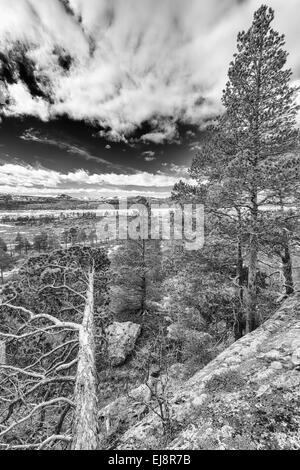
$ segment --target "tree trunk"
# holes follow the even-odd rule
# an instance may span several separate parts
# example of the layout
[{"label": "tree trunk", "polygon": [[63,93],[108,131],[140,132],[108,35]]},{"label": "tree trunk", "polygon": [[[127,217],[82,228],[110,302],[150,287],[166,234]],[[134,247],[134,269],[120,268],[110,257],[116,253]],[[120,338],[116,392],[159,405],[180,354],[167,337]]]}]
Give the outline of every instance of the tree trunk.
[{"label": "tree trunk", "polygon": [[285,280],[285,286],[286,294],[291,296],[294,292],[293,274],[292,269],[292,262],[288,242],[286,242],[284,249],[284,255],[280,258],[282,258],[282,264],[283,272]]},{"label": "tree trunk", "polygon": [[6,343],[4,341],[0,341],[0,365],[6,365]]},{"label": "tree trunk", "polygon": [[236,272],[238,284],[238,295],[240,303],[238,313],[237,311],[237,316],[235,320],[234,330],[235,340],[240,339],[243,335],[245,328],[245,321],[243,317],[243,290],[244,288],[243,283],[244,273],[243,264],[242,247],[241,243],[240,238],[238,238],[237,249],[237,263]]},{"label": "tree trunk", "polygon": [[143,314],[146,309],[147,290],[146,277],[146,271],[145,252],[145,240],[142,240],[142,269],[141,288],[141,313]]},{"label": "tree trunk", "polygon": [[97,408],[97,386],[95,356],[95,336],[94,313],[94,273],[92,269],[89,274],[89,279],[86,304],[84,312],[82,324],[79,333],[79,346],[77,374],[76,378],[74,399],[76,408],[75,409],[72,450],[96,450],[98,447],[98,431]]},{"label": "tree trunk", "polygon": [[259,164],[261,148],[260,130],[261,124],[261,98],[264,43],[263,31],[261,28],[258,49],[259,53],[255,67],[256,76],[254,109],[255,109],[253,122],[250,127],[253,125],[253,152],[250,158],[249,162],[252,168],[248,174],[248,178],[250,178],[251,190],[250,188],[251,207],[250,212],[251,220],[250,225],[251,231],[250,235],[249,252],[248,281],[246,296],[246,334],[256,329],[258,325],[257,310],[257,285],[258,251],[258,235],[257,231],[258,213],[258,198]]},{"label": "tree trunk", "polygon": [[[293,273],[292,266],[292,262],[289,245],[289,238],[287,232],[284,227],[283,232],[283,239],[284,253],[281,257],[282,263],[282,267],[285,280],[285,289],[288,296],[294,293]],[[284,217],[284,206],[282,192],[279,196],[280,200],[280,204],[281,216]]]},{"label": "tree trunk", "polygon": [[258,215],[257,196],[257,192],[254,192],[252,196],[251,224],[251,230],[249,248],[249,255],[248,278],[246,297],[246,334],[256,329],[258,325],[257,312],[257,278],[258,256],[257,222]]}]

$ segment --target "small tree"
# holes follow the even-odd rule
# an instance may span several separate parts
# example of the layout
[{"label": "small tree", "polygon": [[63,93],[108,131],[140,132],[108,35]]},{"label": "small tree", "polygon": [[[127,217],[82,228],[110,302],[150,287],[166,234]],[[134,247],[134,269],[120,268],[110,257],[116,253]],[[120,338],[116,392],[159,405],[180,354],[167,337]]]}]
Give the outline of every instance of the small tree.
[{"label": "small tree", "polygon": [[75,245],[78,239],[79,232],[78,231],[77,227],[71,227],[69,231],[69,234],[72,246],[73,245]]},{"label": "small tree", "polygon": [[151,302],[159,299],[161,275],[161,261],[160,242],[157,240],[146,240],[140,239],[138,240],[128,240],[118,249],[113,257],[112,262],[113,277],[112,286],[112,307],[117,311],[125,311],[142,314],[151,309]]},{"label": "small tree", "polygon": [[39,253],[42,251],[46,251],[48,247],[48,234],[45,232],[41,232],[34,237],[34,241],[33,243],[34,249],[38,251]]},{"label": "small tree", "polygon": [[97,234],[95,229],[94,229],[89,233],[88,237],[90,244],[90,246],[95,246],[93,245],[97,244]]},{"label": "small tree", "polygon": [[81,243],[85,246],[87,238],[87,235],[85,229],[81,229],[78,234],[78,239],[79,243]]},{"label": "small tree", "polygon": [[27,255],[29,250],[32,248],[31,244],[27,238],[28,237],[24,237],[24,246],[25,254]]},{"label": "small tree", "polygon": [[18,250],[20,254],[21,254],[24,247],[24,239],[22,235],[18,232],[16,237],[15,240],[15,248],[17,252]]}]

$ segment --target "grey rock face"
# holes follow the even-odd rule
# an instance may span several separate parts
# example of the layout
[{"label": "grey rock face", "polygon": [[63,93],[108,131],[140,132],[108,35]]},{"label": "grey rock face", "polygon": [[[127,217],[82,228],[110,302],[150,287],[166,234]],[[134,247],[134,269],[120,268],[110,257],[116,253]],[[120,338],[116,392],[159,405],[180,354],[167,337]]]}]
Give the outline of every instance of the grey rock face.
[{"label": "grey rock face", "polygon": [[167,398],[174,431],[166,443],[162,421],[155,411],[149,413],[129,428],[119,439],[118,449],[150,449],[165,448],[174,450],[195,449],[230,449],[258,450],[262,449],[285,450],[300,449],[299,425],[300,421],[300,381],[299,360],[300,296],[296,295],[284,303],[277,313],[256,330],[240,339],[224,351],[185,383],[174,384],[171,395]]},{"label": "grey rock face", "polygon": [[123,364],[128,356],[133,350],[136,342],[140,334],[141,330],[141,325],[131,322],[114,322],[106,328],[105,332],[106,336],[107,344],[107,351],[110,362],[111,361],[112,365],[117,366]]}]

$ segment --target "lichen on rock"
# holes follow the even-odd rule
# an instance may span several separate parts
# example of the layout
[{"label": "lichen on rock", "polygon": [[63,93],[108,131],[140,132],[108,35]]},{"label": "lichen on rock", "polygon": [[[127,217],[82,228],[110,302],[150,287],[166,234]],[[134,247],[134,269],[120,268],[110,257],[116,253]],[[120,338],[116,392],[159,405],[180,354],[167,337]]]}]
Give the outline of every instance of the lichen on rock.
[{"label": "lichen on rock", "polygon": [[107,350],[108,358],[110,362],[113,366],[117,366],[123,364],[128,356],[133,350],[136,342],[141,332],[141,325],[131,322],[114,322],[106,328],[105,333],[107,345]]},{"label": "lichen on rock", "polygon": [[133,421],[131,427],[118,437],[118,449],[151,449],[164,448],[180,450],[189,449],[300,449],[299,425],[300,421],[300,373],[299,369],[300,297],[296,295],[284,303],[278,312],[256,330],[237,341],[218,356],[186,382],[179,382],[174,386],[169,400],[170,414],[173,425],[173,432],[167,441],[163,435],[163,428],[160,417],[155,411],[149,412],[139,421]]}]

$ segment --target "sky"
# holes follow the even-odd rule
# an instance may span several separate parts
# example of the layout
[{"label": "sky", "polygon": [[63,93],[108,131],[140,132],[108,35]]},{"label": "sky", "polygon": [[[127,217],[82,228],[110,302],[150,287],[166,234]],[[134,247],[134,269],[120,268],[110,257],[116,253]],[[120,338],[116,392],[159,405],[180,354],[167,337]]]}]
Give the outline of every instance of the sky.
[{"label": "sky", "polygon": [[[254,11],[262,4],[259,0],[77,0],[0,0],[0,99],[3,104],[0,126],[0,193],[44,195],[70,194],[76,197],[94,198],[112,196],[134,196],[139,195],[167,197],[176,181],[189,178],[187,170],[195,153],[201,144],[207,124],[218,114],[222,112],[221,95],[227,80],[228,67],[236,48],[236,38],[239,31],[250,27]],[[286,35],[286,47],[289,52],[288,66],[293,69],[293,83],[300,84],[299,26],[300,0],[268,0],[264,2],[275,9],[274,28]]]}]

